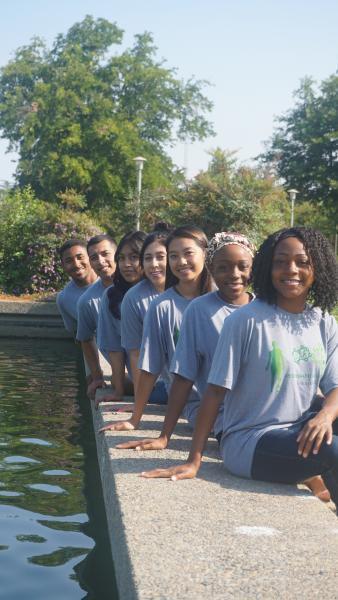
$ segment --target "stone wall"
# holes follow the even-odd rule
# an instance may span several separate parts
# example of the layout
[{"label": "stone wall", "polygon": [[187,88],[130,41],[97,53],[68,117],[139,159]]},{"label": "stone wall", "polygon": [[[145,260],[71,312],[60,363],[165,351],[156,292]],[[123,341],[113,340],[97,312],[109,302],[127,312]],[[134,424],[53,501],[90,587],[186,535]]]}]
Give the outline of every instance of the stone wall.
[{"label": "stone wall", "polygon": [[0,337],[22,337],[52,339],[68,339],[72,337],[64,328],[63,322],[58,310],[55,302],[42,302],[12,301],[2,300],[0,303]]}]

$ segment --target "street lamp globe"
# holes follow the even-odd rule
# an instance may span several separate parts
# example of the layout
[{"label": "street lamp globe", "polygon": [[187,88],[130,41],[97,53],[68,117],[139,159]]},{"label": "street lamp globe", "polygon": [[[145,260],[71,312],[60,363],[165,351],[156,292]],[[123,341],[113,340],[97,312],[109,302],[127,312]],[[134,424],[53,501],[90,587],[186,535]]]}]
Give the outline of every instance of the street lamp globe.
[{"label": "street lamp globe", "polygon": [[142,170],[144,162],[146,162],[147,159],[141,156],[138,156],[133,159],[135,163],[137,169],[138,169]]}]

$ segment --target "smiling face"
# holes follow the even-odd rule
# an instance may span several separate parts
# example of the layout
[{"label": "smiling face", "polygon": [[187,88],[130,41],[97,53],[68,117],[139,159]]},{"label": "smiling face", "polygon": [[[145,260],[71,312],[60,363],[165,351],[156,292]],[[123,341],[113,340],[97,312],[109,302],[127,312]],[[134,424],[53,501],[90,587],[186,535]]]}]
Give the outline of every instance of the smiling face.
[{"label": "smiling face", "polygon": [[165,245],[159,241],[155,241],[146,247],[143,258],[143,262],[144,274],[158,291],[164,291],[166,273],[167,253]]},{"label": "smiling face", "polygon": [[277,305],[287,311],[296,313],[301,312],[304,308],[309,291],[314,281],[314,273],[310,259],[305,250],[303,243],[297,237],[289,237],[280,241],[276,246],[273,257],[271,274],[272,282],[277,294]]},{"label": "smiling face", "polygon": [[210,269],[218,289],[219,294],[223,300],[231,304],[240,305],[248,302],[248,296],[246,291],[251,274],[252,262],[252,256],[243,248],[236,244],[228,244],[216,252],[213,258]]},{"label": "smiling face", "polygon": [[192,239],[188,238],[175,238],[169,243],[168,254],[168,260],[170,268],[173,274],[179,281],[179,283],[186,283],[196,281],[203,271],[205,259],[205,253],[201,247]]},{"label": "smiling face", "polygon": [[78,245],[74,245],[63,252],[62,257],[62,265],[64,270],[74,281],[80,287],[87,285],[89,279],[95,277],[90,264],[88,254],[86,248]]},{"label": "smiling face", "polygon": [[142,275],[142,268],[140,264],[139,254],[127,243],[123,245],[119,253],[118,260],[119,269],[122,276],[128,283],[137,283],[140,279]]},{"label": "smiling face", "polygon": [[91,265],[97,274],[102,280],[105,285],[110,285],[112,282],[112,277],[116,268],[116,264],[114,259],[116,247],[108,240],[103,240],[88,247],[88,253]]}]

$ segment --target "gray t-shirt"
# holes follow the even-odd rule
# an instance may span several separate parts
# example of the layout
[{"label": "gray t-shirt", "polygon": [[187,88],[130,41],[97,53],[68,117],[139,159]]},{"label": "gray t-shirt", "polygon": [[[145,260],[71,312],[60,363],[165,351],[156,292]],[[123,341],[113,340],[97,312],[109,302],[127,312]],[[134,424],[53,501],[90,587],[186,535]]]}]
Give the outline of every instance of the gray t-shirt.
[{"label": "gray t-shirt", "polygon": [[[184,297],[179,294],[173,286],[152,301],[145,317],[143,331],[142,341],[138,366],[141,369],[155,375],[161,374],[162,379],[165,381],[167,390],[170,386],[172,379],[169,369],[175,350],[180,331],[183,314],[191,300]],[[195,387],[189,397],[189,401],[197,401],[199,397]]]},{"label": "gray t-shirt", "polygon": [[238,311],[233,312],[225,321],[215,353],[210,372],[208,382],[228,389],[224,401],[224,415],[221,451],[225,466],[236,475],[250,477],[253,457],[256,445],[261,436],[269,430],[286,427],[305,418],[304,413],[309,409],[319,387],[325,395],[338,386],[338,356],[337,352],[338,334],[336,320],[328,314],[323,315],[318,308],[313,309],[307,308],[302,314],[293,314],[257,299]]},{"label": "gray t-shirt", "polygon": [[98,319],[97,338],[97,343],[98,347],[102,353],[115,352],[123,351],[121,343],[121,320],[114,317],[109,308],[109,303],[108,290],[111,288],[107,288],[102,296]]},{"label": "gray t-shirt", "polygon": [[65,287],[65,288],[58,293],[56,299],[56,303],[63,320],[64,325],[66,330],[73,334],[75,337],[77,329],[77,303],[79,299],[93,284],[89,284],[82,287],[78,286],[72,279]]},{"label": "gray t-shirt", "polygon": [[129,290],[124,297],[121,306],[121,344],[128,352],[131,350],[140,349],[142,341],[143,324],[146,313],[152,300],[158,296],[159,294],[148,279],[144,279]]},{"label": "gray t-shirt", "polygon": [[[192,301],[184,313],[178,341],[171,365],[170,371],[194,382],[200,397],[202,397],[206,387],[211,364],[225,318],[241,306],[226,303],[219,295],[218,291],[213,291]],[[222,419],[223,405],[214,425],[214,434],[222,430]]]},{"label": "gray t-shirt", "polygon": [[82,341],[87,341],[93,338],[97,329],[99,309],[101,301],[101,298],[105,290],[102,280],[99,278],[96,282],[92,284],[86,292],[80,298],[77,305],[77,318],[78,322],[77,333],[77,340]]}]

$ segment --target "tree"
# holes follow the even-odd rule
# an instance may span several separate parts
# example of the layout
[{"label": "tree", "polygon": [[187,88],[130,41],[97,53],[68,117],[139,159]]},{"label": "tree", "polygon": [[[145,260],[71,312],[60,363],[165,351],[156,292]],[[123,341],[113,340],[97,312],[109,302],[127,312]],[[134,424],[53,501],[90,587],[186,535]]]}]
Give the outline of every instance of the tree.
[{"label": "tree", "polygon": [[266,151],[260,158],[262,162],[270,166],[285,182],[287,188],[296,188],[299,192],[297,203],[307,201],[319,205],[331,219],[332,234],[338,221],[338,75],[331,75],[317,90],[312,79],[306,78],[302,81],[300,87],[294,94],[296,101],[295,107],[277,119],[277,127],[271,139],[268,143]]},{"label": "tree", "polygon": [[260,170],[239,165],[234,152],[224,151],[218,148],[211,153],[211,160],[206,172],[201,172],[191,181],[186,190],[177,195],[168,204],[170,217],[175,223],[192,222],[204,229],[210,237],[217,231],[229,230],[236,231],[249,235],[257,244],[269,233],[286,225],[289,220],[289,207],[285,191],[278,185],[273,177],[266,177]]},{"label": "tree", "polygon": [[156,60],[156,50],[150,33],[136,35],[133,47],[118,54],[115,47],[122,42],[123,32],[115,23],[87,16],[83,21],[74,25],[67,34],[58,36],[50,51],[40,39],[35,38],[29,46],[19,48],[14,57],[1,71],[0,84],[0,126],[3,137],[9,139],[9,150],[18,149],[19,157],[16,178],[20,186],[30,185],[39,198],[55,201],[68,188],[85,197],[89,207],[113,206],[113,216],[120,218],[124,200],[134,187],[135,175],[134,156],[145,155],[148,161],[144,174],[144,186],[150,189],[168,185],[172,180],[179,181],[180,177],[165,149],[177,138],[202,139],[213,132],[205,116],[211,109],[211,103],[203,94],[204,82],[191,79],[185,83],[177,78],[175,70],[167,68],[164,62]]},{"label": "tree", "polygon": [[333,241],[332,230],[332,220],[329,215],[322,203],[311,203],[307,201],[303,201],[301,202],[296,202],[295,209],[295,224],[297,225],[315,228],[320,230],[325,235]]}]

